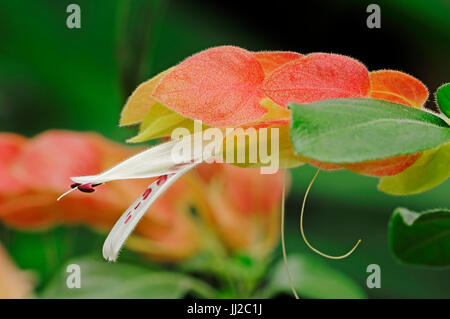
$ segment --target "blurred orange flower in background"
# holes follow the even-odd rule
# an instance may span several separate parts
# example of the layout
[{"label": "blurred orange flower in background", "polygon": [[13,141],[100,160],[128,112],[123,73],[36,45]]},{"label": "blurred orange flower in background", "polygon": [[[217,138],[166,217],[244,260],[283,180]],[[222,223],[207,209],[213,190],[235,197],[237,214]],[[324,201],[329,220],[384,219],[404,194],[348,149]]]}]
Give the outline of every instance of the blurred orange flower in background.
[{"label": "blurred orange flower in background", "polygon": [[232,251],[245,251],[261,257],[266,255],[272,251],[278,243],[280,230],[280,219],[283,179],[283,172],[267,175],[261,175],[258,169],[242,168],[227,164],[201,164],[194,172],[199,181],[194,189],[198,197],[203,198],[204,204],[199,206],[204,209],[204,218],[217,232],[228,249]]},{"label": "blurred orange flower in background", "polygon": [[0,244],[0,299],[9,299],[28,298],[32,298],[32,291],[33,287],[31,277],[30,275],[18,269],[14,263],[10,258],[4,249]]},{"label": "blurred orange flower in background", "polygon": [[[105,232],[109,230],[122,213],[134,199],[136,193],[145,190],[148,181],[138,180],[111,183],[95,188],[99,192],[94,197],[77,191],[57,203],[56,198],[67,189],[71,182],[69,177],[78,174],[90,174],[103,170],[132,155],[140,149],[125,146],[110,141],[97,134],[51,130],[30,139],[8,133],[0,133],[0,220],[10,226],[22,229],[41,230],[59,224],[84,224]],[[155,246],[153,256],[169,260],[188,257],[198,249],[198,242],[192,222],[175,209],[175,204],[169,194],[160,199],[136,230],[138,235],[145,236],[149,242],[149,246]]]},{"label": "blurred orange flower in background", "polygon": [[[70,183],[70,176],[93,174],[110,167],[142,149],[124,146],[106,139],[97,134],[52,130],[30,139],[11,133],[0,133],[0,221],[12,227],[28,230],[42,230],[58,224],[83,224],[105,232],[111,228],[122,213],[135,200],[135,194],[146,189],[149,180],[130,180],[109,183],[96,188],[96,197],[78,191],[58,202],[56,198],[65,191]],[[207,225],[229,252],[246,251],[258,255],[266,255],[278,244],[281,194],[283,180],[282,173],[261,176],[258,169],[245,169],[223,164],[201,164],[181,178],[154,203],[137,227],[135,234],[128,240],[128,247],[145,254],[154,260],[173,261],[188,258],[201,251],[206,240],[210,240],[202,226]],[[198,213],[201,219],[194,217],[193,209]]]}]

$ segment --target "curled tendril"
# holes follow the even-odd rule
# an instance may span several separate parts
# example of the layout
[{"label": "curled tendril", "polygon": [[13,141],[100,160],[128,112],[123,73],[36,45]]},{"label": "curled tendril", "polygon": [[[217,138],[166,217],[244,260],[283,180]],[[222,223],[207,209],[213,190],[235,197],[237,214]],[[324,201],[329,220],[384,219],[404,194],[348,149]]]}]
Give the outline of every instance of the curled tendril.
[{"label": "curled tendril", "polygon": [[[343,255],[337,256],[332,256],[324,253],[320,251],[311,245],[307,239],[304,232],[303,223],[303,219],[306,201],[308,194],[320,171],[320,169],[318,169],[315,174],[310,183],[305,193],[303,200],[300,216],[300,230],[302,237],[306,244],[311,250],[320,255],[327,258],[336,260],[345,258],[352,254],[359,245],[361,243],[361,239],[359,239],[352,249]],[[288,280],[293,294],[296,299],[299,299],[299,296],[296,291],[291,275],[287,259],[285,240],[284,224],[285,222],[285,200],[286,172],[284,176],[282,193],[281,210],[281,241],[283,258],[286,270]]]},{"label": "curled tendril", "polygon": [[304,232],[303,225],[303,219],[306,201],[308,194],[320,171],[320,169],[318,169],[315,174],[310,183],[305,193],[303,200],[300,216],[300,230],[302,237],[306,244],[311,250],[320,255],[327,258],[336,260],[345,258],[352,254],[361,242],[361,239],[359,239],[352,249],[345,254],[344,255],[336,256],[332,256],[324,253],[320,251],[311,245],[307,239]]}]

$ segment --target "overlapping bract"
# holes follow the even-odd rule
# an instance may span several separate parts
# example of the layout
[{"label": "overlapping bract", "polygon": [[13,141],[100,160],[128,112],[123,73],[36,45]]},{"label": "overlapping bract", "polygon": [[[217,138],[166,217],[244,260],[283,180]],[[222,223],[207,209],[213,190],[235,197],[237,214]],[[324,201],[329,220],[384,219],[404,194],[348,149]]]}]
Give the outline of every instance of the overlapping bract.
[{"label": "overlapping bract", "polygon": [[[130,141],[139,142],[158,137],[170,135],[170,129],[179,126],[190,128],[192,120],[201,120],[206,125],[224,127],[281,127],[289,125],[289,119],[287,107],[290,102],[307,103],[326,99],[345,98],[375,98],[420,108],[428,98],[428,90],[420,81],[405,73],[391,70],[382,70],[369,73],[363,64],[352,58],[336,54],[320,53],[303,54],[276,51],[252,52],[234,46],[222,46],[203,51],[188,58],[176,66],[160,74],[138,87],[128,101],[122,113],[121,125],[141,123],[140,135]],[[302,160],[325,169],[347,168],[358,173],[375,176],[389,176],[397,174],[411,165],[419,158],[421,154],[410,154],[366,162],[343,165],[319,162],[314,159],[305,158],[293,152],[283,152],[280,159],[281,167],[290,167],[282,162],[298,165]],[[280,139],[287,139],[290,144],[289,136],[281,135]]]}]

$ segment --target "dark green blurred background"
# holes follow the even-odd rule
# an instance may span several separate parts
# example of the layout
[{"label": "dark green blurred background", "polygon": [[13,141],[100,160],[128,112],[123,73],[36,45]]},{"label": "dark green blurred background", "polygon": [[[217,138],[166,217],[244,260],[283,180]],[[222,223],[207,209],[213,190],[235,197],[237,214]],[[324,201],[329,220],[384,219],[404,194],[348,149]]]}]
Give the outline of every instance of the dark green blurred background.
[{"label": "dark green blurred background", "polygon": [[[381,6],[381,29],[367,29],[366,24],[368,1],[299,1],[295,7],[292,1],[260,2],[243,6],[242,2],[182,1],[169,0],[157,1],[59,1],[41,0],[19,1],[7,0],[0,2],[0,129],[31,136],[51,128],[98,132],[114,140],[123,141],[135,133],[135,128],[118,128],[119,114],[126,98],[139,83],[196,52],[212,46],[230,44],[253,50],[290,50],[305,53],[317,51],[340,53],[357,58],[371,70],[386,68],[404,71],[422,80],[432,93],[441,83],[450,81],[450,2],[445,0],[397,1],[387,0],[375,2]],[[377,180],[343,171],[329,173],[322,172],[312,190],[305,219],[305,227],[312,244],[331,254],[340,254],[350,249],[356,239],[363,238],[363,243],[351,257],[340,261],[325,261],[332,266],[343,271],[365,288],[369,297],[384,298],[450,298],[450,271],[414,268],[397,263],[388,250],[387,223],[394,208],[404,206],[416,211],[437,207],[450,207],[450,181],[421,195],[402,197],[389,196],[376,191]],[[63,230],[57,229],[44,235],[14,234],[14,240],[6,241],[7,248],[22,268],[38,268],[44,276],[51,276],[53,270],[71,255],[92,251],[100,254],[102,239],[78,229],[72,231],[82,232],[81,240],[69,243],[61,242]],[[306,187],[314,172],[312,167],[301,167],[293,170],[293,184],[287,205],[288,222],[288,252],[299,251],[308,253],[296,227],[300,205]],[[382,280],[381,289],[367,289],[365,284],[367,276],[366,266],[373,263],[381,265]],[[81,6],[81,29],[67,29],[66,24],[66,6],[75,2]],[[427,106],[433,109],[434,103],[432,95]],[[10,230],[1,237],[13,236]]]}]

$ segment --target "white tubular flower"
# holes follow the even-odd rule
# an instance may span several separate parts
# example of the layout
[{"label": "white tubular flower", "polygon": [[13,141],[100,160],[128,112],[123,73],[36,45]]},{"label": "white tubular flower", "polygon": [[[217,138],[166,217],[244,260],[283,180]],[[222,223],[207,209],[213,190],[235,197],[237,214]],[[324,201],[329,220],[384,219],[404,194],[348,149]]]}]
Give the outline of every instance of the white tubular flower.
[{"label": "white tubular flower", "polygon": [[[160,144],[136,155],[122,162],[108,170],[97,175],[74,177],[71,178],[75,183],[71,185],[72,189],[60,196],[58,200],[72,191],[76,189],[89,193],[94,192],[94,187],[113,180],[158,177],[134,203],[124,212],[110,232],[103,246],[103,255],[106,260],[111,261],[116,261],[121,248],[142,217],[154,201],[182,175],[201,162],[207,160],[213,155],[205,157],[203,153],[203,144],[194,142],[198,135],[194,134],[182,138],[181,140],[174,140]],[[174,150],[183,149],[184,144],[184,150],[182,154],[174,153]]]},{"label": "white tubular flower", "polygon": [[99,184],[113,180],[130,179],[155,177],[167,174],[176,173],[179,169],[180,163],[186,162],[190,162],[194,160],[193,156],[182,158],[174,158],[172,151],[175,146],[179,143],[183,143],[183,141],[173,140],[158,145],[135,155],[104,172],[97,175],[74,177],[70,178],[76,183],[83,184]]}]

